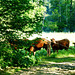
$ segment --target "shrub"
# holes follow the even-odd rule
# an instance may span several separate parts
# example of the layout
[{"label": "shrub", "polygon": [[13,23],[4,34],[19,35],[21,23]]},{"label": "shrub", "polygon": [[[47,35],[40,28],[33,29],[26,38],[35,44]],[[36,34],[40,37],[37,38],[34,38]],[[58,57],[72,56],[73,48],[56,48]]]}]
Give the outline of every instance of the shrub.
[{"label": "shrub", "polygon": [[11,48],[10,44],[6,41],[4,42],[0,42],[0,46],[1,44],[0,49],[0,59],[1,57],[0,62],[1,66],[0,64],[1,68],[6,68],[8,66],[17,66],[24,67],[28,67],[34,64],[35,64],[36,60],[35,55],[34,57],[32,52],[30,56],[29,54],[29,51],[27,50],[24,49],[26,48],[14,50],[16,49],[12,48]]},{"label": "shrub", "polygon": [[42,56],[46,56],[47,54],[47,53],[46,49],[41,48],[41,50],[36,51],[35,58],[36,56],[36,59],[40,61]]},{"label": "shrub", "polygon": [[14,66],[27,67],[28,67],[35,64],[36,58],[35,60],[35,55],[34,57],[32,52],[30,56],[29,53],[27,50],[23,49],[19,49],[19,51],[14,53],[14,55],[12,59],[13,59]]}]

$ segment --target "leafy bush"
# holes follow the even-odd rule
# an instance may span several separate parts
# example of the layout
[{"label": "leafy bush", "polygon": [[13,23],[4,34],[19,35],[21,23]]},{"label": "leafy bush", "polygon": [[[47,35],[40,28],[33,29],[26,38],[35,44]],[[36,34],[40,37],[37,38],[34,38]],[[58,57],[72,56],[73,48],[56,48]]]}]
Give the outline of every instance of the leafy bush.
[{"label": "leafy bush", "polygon": [[12,51],[13,51],[10,45],[7,41],[3,41],[5,42],[0,42],[0,64],[2,65],[0,65],[2,68],[6,68],[7,66],[12,65]]},{"label": "leafy bush", "polygon": [[33,54],[32,52],[29,56],[29,51],[28,51],[24,49],[19,49],[19,51],[14,53],[14,55],[12,59],[13,59],[13,65],[16,66],[24,67],[28,67],[35,64],[36,59],[35,58],[33,55]]},{"label": "leafy bush", "polygon": [[36,51],[36,52],[35,56],[37,60],[41,60],[42,55],[43,56],[46,56],[47,54],[47,53],[46,49],[41,48],[41,50]]},{"label": "leafy bush", "polygon": [[36,60],[35,56],[32,55],[34,54],[29,55],[29,52],[23,49],[19,49],[18,51],[14,50],[13,51],[11,54],[9,53],[10,54],[6,53],[5,56],[4,54],[2,58],[4,59],[1,61],[1,66],[2,68],[6,68],[8,66],[15,66],[19,67],[17,66],[24,67],[30,67],[30,66],[35,64]]},{"label": "leafy bush", "polygon": [[25,67],[29,67],[31,63],[31,66],[34,62],[34,61],[30,59],[34,58],[31,56],[34,54],[29,55],[29,52],[27,51],[23,48],[24,49],[20,49],[14,50],[16,49],[11,48],[10,44],[6,41],[2,42],[0,42],[0,62],[1,66],[0,64],[1,68],[6,68],[8,66],[16,66]]}]

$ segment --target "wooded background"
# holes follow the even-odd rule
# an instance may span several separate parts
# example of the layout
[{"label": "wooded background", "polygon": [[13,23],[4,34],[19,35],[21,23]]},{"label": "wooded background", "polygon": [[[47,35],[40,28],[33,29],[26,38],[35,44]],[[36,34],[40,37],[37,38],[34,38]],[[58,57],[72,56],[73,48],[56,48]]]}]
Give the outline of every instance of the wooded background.
[{"label": "wooded background", "polygon": [[46,14],[48,15],[45,17],[45,24],[44,22],[45,25],[43,29],[45,31],[51,31],[64,32],[69,32],[67,31],[74,32],[75,30],[75,9],[74,11],[75,7],[75,1],[73,0],[43,0],[45,4],[44,5],[46,6],[47,10]]},{"label": "wooded background", "polygon": [[49,32],[55,32],[53,31],[60,32],[74,32],[75,30],[75,9],[74,11],[75,7],[75,1],[73,0],[1,0],[0,3],[0,12],[1,10],[0,15],[0,31],[1,35],[0,33],[1,39],[2,37],[6,38],[10,37],[10,35],[13,37],[19,37],[14,35],[17,35],[14,33],[18,33],[19,30],[22,33],[20,34],[25,33],[26,35],[30,35],[29,36],[34,33],[41,33],[42,31]]}]

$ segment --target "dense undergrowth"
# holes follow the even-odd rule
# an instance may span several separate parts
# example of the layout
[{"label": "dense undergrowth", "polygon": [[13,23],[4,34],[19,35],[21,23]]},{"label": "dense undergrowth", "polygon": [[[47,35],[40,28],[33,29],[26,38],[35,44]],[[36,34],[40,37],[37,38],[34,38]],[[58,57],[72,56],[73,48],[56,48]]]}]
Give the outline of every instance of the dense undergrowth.
[{"label": "dense undergrowth", "polygon": [[5,69],[12,66],[14,67],[18,67],[22,68],[23,67],[27,68],[34,65],[34,64],[38,63],[38,62],[40,59],[41,54],[42,56],[46,56],[47,55],[47,51],[44,49],[42,47],[40,51],[36,51],[35,57],[32,52],[31,54],[29,51],[30,50],[24,50],[27,48],[23,46],[22,49],[18,49],[18,47],[15,51],[14,46],[12,48],[11,46],[7,41],[5,42],[0,42],[0,67],[1,69]]}]

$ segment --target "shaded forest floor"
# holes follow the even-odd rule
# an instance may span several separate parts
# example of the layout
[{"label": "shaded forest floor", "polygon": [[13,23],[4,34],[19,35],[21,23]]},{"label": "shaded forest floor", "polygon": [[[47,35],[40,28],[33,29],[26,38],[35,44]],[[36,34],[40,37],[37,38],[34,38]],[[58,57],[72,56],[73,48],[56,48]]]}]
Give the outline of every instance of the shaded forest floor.
[{"label": "shaded forest floor", "polygon": [[[13,68],[10,70],[9,68],[9,71],[0,71],[0,75],[75,75],[75,57],[69,57],[57,58],[53,58],[45,56],[45,57],[42,58],[40,62],[39,60],[39,63],[36,65],[32,67],[26,69],[24,68],[21,69],[17,68]],[[14,69],[16,71],[17,72],[13,73]]]},{"label": "shaded forest floor", "polygon": [[41,61],[40,60],[39,64],[33,67],[26,69],[21,70],[20,72],[17,72],[13,75],[75,75],[75,57],[71,57],[57,58],[43,57]]}]

